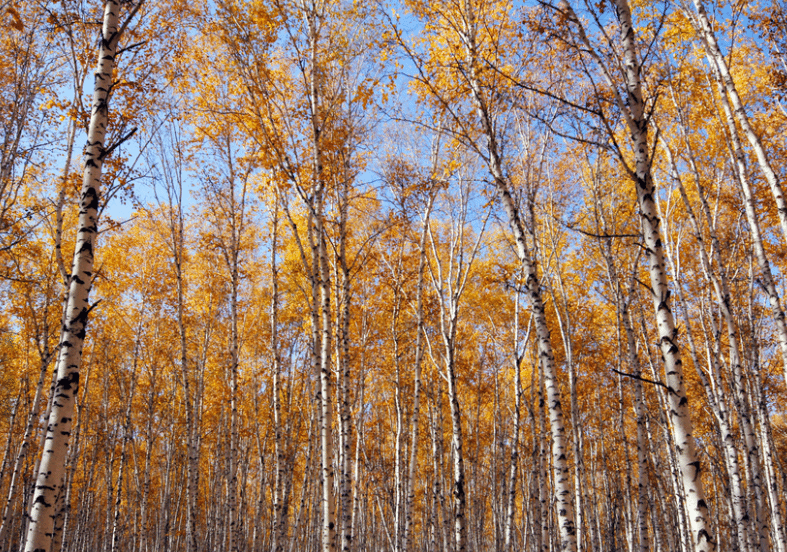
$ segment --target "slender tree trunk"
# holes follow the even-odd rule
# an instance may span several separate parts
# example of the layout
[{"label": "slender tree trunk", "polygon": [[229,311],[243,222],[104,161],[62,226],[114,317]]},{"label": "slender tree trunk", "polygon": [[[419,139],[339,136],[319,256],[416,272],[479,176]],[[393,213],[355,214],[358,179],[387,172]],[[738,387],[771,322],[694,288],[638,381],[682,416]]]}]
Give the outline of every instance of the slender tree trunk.
[{"label": "slender tree trunk", "polygon": [[272,552],[283,552],[287,535],[287,514],[283,504],[285,473],[285,447],[282,423],[281,394],[281,363],[278,334],[279,291],[278,290],[279,274],[277,262],[277,254],[279,210],[278,197],[275,196],[273,208],[271,254],[271,309],[270,318],[271,348],[273,355],[273,398],[275,475],[274,473],[273,506],[274,514],[272,534]]},{"label": "slender tree trunk", "polygon": [[415,497],[415,483],[417,463],[417,454],[419,438],[420,405],[421,391],[421,372],[424,349],[423,336],[425,326],[424,305],[425,268],[426,264],[426,240],[435,194],[430,192],[423,218],[421,236],[419,246],[419,255],[418,276],[416,294],[416,337],[414,363],[414,381],[412,410],[410,420],[410,432],[409,455],[405,491],[406,495],[404,513],[404,534],[403,538],[404,550],[413,550],[412,535],[413,520],[412,515],[413,504]]},{"label": "slender tree trunk", "polygon": [[538,352],[546,387],[547,401],[552,439],[552,466],[555,484],[554,495],[560,534],[560,547],[563,552],[577,552],[577,546],[573,493],[568,465],[568,446],[553,349],[537,269],[526,241],[524,226],[517,206],[511,194],[509,183],[504,172],[497,135],[488,104],[477,76],[479,57],[476,41],[476,24],[471,0],[464,0],[465,26],[462,38],[465,44],[465,54],[469,69],[468,82],[485,139],[488,156],[487,163],[515,239],[517,254],[525,272],[526,283],[532,306],[538,346]]},{"label": "slender tree trunk", "polygon": [[327,232],[324,219],[325,176],[323,172],[323,142],[322,69],[319,57],[319,45],[323,14],[319,12],[317,2],[311,2],[306,8],[305,16],[308,35],[310,72],[308,78],[313,152],[312,194],[308,199],[308,206],[314,228],[311,242],[312,250],[312,273],[314,294],[313,317],[318,324],[313,346],[317,352],[316,367],[321,381],[317,400],[320,411],[321,473],[322,548],[324,552],[336,551],[335,495],[334,482],[335,474],[333,464],[333,401],[331,363],[332,318],[330,304],[331,299],[330,272],[327,254]]},{"label": "slender tree trunk", "polygon": [[225,245],[225,259],[229,273],[230,282],[230,419],[228,457],[228,487],[229,525],[228,529],[229,545],[228,552],[237,552],[241,547],[240,539],[241,535],[238,512],[238,449],[240,444],[239,433],[239,384],[238,380],[240,347],[239,338],[239,329],[238,298],[241,274],[240,269],[240,253],[245,224],[246,179],[242,184],[240,197],[236,197],[235,176],[231,153],[231,147],[228,143],[227,150],[231,173],[228,193],[229,243]]},{"label": "slender tree trunk", "polygon": [[[402,356],[400,345],[400,334],[398,329],[403,292],[396,282],[397,287],[394,291],[395,296],[393,310],[391,318],[391,330],[393,350],[393,358],[396,382],[394,393],[394,404],[396,419],[394,442],[394,506],[393,510],[394,532],[394,552],[401,552],[403,544],[403,514],[406,490],[405,489],[406,483],[402,474],[403,452],[404,407],[402,394],[403,388],[401,364]],[[397,271],[397,276],[400,275],[402,252],[400,247]]]},{"label": "slender tree trunk", "polygon": [[[674,176],[694,229],[695,236],[698,242],[701,262],[706,277],[714,290],[727,329],[730,363],[734,377],[732,386],[734,398],[741,420],[741,427],[747,448],[753,487],[757,496],[762,495],[760,482],[759,457],[755,443],[749,409],[749,400],[741,364],[741,358],[738,343],[738,332],[732,315],[730,293],[726,275],[720,252],[720,245],[697,172],[695,178],[701,200],[701,208],[711,236],[712,249],[718,269],[714,271],[705,249],[701,228],[698,220],[694,213],[670,150],[665,146]],[[724,392],[723,385],[720,380],[715,393],[709,385],[705,385],[709,401],[714,408],[721,432],[721,439],[731,480],[732,503],[739,540],[744,549],[749,549],[749,516],[746,497],[741,484],[737,450],[731,430],[731,421]],[[721,364],[719,343],[713,353],[716,375],[720,372]],[[762,519],[763,513],[760,507],[756,519]],[[691,165],[696,170],[692,155]],[[762,535],[760,531],[760,546],[762,546]],[[714,331],[715,336],[720,335]]]},{"label": "slender tree trunk", "polygon": [[[513,364],[514,374],[514,405],[513,434],[510,445],[510,454],[508,476],[507,482],[504,487],[507,491],[505,510],[504,541],[504,549],[508,551],[512,550],[513,542],[514,521],[516,506],[516,479],[518,468],[518,452],[520,435],[522,399],[523,392],[521,378],[521,370],[526,350],[521,353],[518,350],[519,336],[519,292],[515,299],[514,326],[514,360]],[[530,338],[532,319],[531,317],[528,322],[527,332],[523,340],[526,349]],[[523,496],[523,502],[527,497]]]},{"label": "slender tree trunk", "polygon": [[133,365],[131,375],[130,389],[128,390],[126,398],[127,402],[124,416],[123,433],[121,441],[121,451],[117,481],[117,489],[114,506],[111,538],[110,547],[110,552],[117,552],[120,542],[121,522],[120,518],[123,492],[123,482],[127,464],[128,452],[128,443],[131,439],[131,417],[133,402],[137,384],[137,370],[141,331],[141,325],[136,329],[137,337],[135,343],[133,355]]},{"label": "slender tree trunk", "polygon": [[[41,367],[35,393],[20,446],[14,462],[6,501],[0,521],[0,546],[3,546],[7,533],[9,517],[16,493],[21,474],[30,446],[30,442],[38,417],[42,395],[43,385],[48,367],[52,357],[48,354],[41,361]],[[13,427],[13,417],[9,427]],[[16,409],[13,414],[16,415]]]},{"label": "slender tree trunk", "polygon": [[347,254],[349,205],[350,195],[350,178],[348,170],[341,188],[339,201],[340,205],[338,267],[340,270],[341,294],[337,296],[338,309],[337,314],[337,361],[339,365],[339,410],[341,434],[340,463],[340,487],[341,522],[340,544],[342,552],[350,552],[353,544],[352,521],[352,478],[350,458],[351,424],[350,399],[350,325],[351,277]]},{"label": "slender tree trunk", "polygon": [[[747,112],[739,95],[725,58],[721,51],[702,0],[692,0],[696,10],[694,19],[697,32],[701,36],[707,55],[709,63],[717,69],[722,85],[722,94],[726,93],[732,105],[734,116],[755,153],[759,165],[771,190],[776,205],[783,238],[787,241],[787,207],[782,186],[769,160],[762,142],[752,126]],[[787,375],[787,365],[784,371]]]},{"label": "slender tree trunk", "polygon": [[722,76],[715,64],[711,64],[711,69],[720,92],[720,101],[723,113],[719,113],[719,117],[722,123],[726,125],[728,131],[730,155],[735,168],[734,172],[735,178],[743,195],[744,205],[753,247],[763,283],[773,315],[784,369],[787,376],[787,325],[780,295],[778,291],[768,258],[765,252],[758,214],[756,208],[754,195],[748,177],[746,166],[746,157],[741,144],[734,118],[733,111],[724,89]]}]

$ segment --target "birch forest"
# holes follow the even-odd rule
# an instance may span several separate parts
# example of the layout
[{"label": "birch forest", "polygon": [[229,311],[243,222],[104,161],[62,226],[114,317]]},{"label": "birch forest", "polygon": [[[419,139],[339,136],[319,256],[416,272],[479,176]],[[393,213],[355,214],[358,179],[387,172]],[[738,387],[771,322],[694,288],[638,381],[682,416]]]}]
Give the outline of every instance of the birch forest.
[{"label": "birch forest", "polygon": [[0,0],[0,552],[714,552],[787,552],[787,2],[781,0]]}]

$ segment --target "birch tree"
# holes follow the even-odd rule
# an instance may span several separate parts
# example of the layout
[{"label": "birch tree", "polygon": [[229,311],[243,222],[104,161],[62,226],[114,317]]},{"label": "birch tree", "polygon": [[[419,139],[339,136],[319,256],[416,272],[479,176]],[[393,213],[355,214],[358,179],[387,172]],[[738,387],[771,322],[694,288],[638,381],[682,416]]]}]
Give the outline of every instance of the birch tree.
[{"label": "birch tree", "polygon": [[629,4],[624,0],[615,2],[615,12],[619,22],[621,55],[620,68],[625,94],[620,94],[611,70],[596,52],[588,38],[583,25],[568,2],[561,0],[558,8],[581,46],[595,62],[613,93],[615,103],[623,115],[631,138],[634,155],[634,167],[626,169],[635,185],[642,226],[642,235],[648,258],[653,303],[659,336],[659,345],[665,364],[666,381],[669,391],[669,412],[682,474],[695,549],[699,551],[715,550],[715,540],[711,533],[709,514],[701,478],[701,465],[697,455],[684,380],[681,354],[677,342],[677,331],[669,303],[670,293],[660,231],[660,220],[656,207],[656,197],[651,170],[651,148],[648,135],[648,119],[640,74],[642,70],[638,52],[638,47]]},{"label": "birch tree", "polygon": [[56,366],[57,378],[52,411],[49,416],[46,447],[43,451],[36,482],[24,551],[48,550],[54,530],[54,517],[55,497],[62,492],[65,460],[68,449],[74,409],[74,400],[78,387],[82,351],[90,308],[88,297],[93,277],[94,248],[97,231],[101,170],[104,160],[120,143],[105,145],[106,128],[108,121],[108,106],[113,80],[113,72],[119,41],[126,27],[142,4],[138,3],[120,23],[120,2],[110,0],[105,4],[94,87],[93,101],[87,147],[85,151],[84,172],[80,204],[80,218],[63,327]]}]

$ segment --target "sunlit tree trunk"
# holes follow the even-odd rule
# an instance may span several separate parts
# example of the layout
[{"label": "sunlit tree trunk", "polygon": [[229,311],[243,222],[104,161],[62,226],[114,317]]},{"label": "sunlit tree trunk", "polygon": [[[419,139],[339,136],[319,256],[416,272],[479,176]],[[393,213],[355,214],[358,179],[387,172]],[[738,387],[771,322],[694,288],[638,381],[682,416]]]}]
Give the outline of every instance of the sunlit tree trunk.
[{"label": "sunlit tree trunk", "polygon": [[127,467],[128,454],[128,448],[132,430],[131,425],[132,407],[137,385],[137,378],[141,329],[141,323],[136,329],[137,338],[135,341],[129,387],[125,393],[127,402],[124,415],[124,422],[122,428],[122,434],[120,455],[114,506],[110,547],[110,552],[117,552],[120,544],[121,516],[123,492],[123,482]]},{"label": "sunlit tree trunk", "polygon": [[[626,92],[625,100],[617,95],[616,100],[626,120],[633,144],[635,169],[628,169],[634,181],[640,213],[642,234],[648,260],[653,303],[659,338],[659,346],[665,364],[668,408],[685,495],[694,548],[697,552],[712,551],[716,546],[711,530],[708,510],[701,477],[701,465],[696,451],[683,376],[681,353],[677,343],[677,332],[669,303],[670,294],[660,231],[660,220],[656,206],[655,190],[651,170],[650,145],[648,135],[648,124],[640,78],[642,67],[638,58],[636,38],[628,0],[615,0],[614,5],[620,27],[620,43],[622,50],[622,70]],[[580,41],[596,58],[610,85],[614,87],[614,82],[603,61],[595,53],[576,14],[565,0],[561,0],[560,7],[573,27]]]},{"label": "sunlit tree trunk", "polygon": [[[696,217],[669,147],[665,144],[664,148],[671,166],[672,175],[678,187],[693,227],[699,248],[699,255],[702,267],[708,282],[712,284],[727,330],[730,361],[734,378],[732,388],[735,395],[745,441],[751,458],[753,440],[750,417],[748,413],[748,395],[742,371],[736,326],[732,317],[729,288],[725,271],[720,252],[720,245],[692,154],[690,163],[693,169],[703,217],[708,227],[717,269],[714,270],[705,248],[702,231],[698,218]],[[722,448],[724,449],[730,479],[732,504],[738,538],[741,546],[744,550],[750,549],[749,527],[750,523],[746,495],[743,490],[738,460],[738,453],[731,427],[732,423],[727,405],[728,401],[720,377],[721,363],[719,358],[720,352],[717,347],[710,355],[715,359],[713,363],[715,375],[720,380],[713,390],[700,370],[698,371],[720,428]],[[758,474],[754,477],[755,486],[759,489],[759,459],[755,453],[753,468]],[[675,271],[675,263],[673,262],[673,277],[677,280],[679,275]],[[692,338],[690,329],[688,333],[691,342]],[[685,144],[690,148],[688,139]]]},{"label": "sunlit tree trunk", "polygon": [[[14,505],[23,467],[30,447],[30,442],[38,417],[42,400],[43,386],[48,367],[51,361],[51,356],[47,350],[41,360],[41,367],[38,381],[20,445],[13,464],[7,497],[0,522],[0,546],[4,545],[9,525],[9,516]],[[16,407],[14,413],[9,427],[13,427],[13,419],[16,414]],[[17,400],[17,407],[21,401]],[[9,446],[11,441],[9,434]]]},{"label": "sunlit tree trunk", "polygon": [[764,248],[759,216],[757,212],[755,201],[746,166],[746,156],[743,151],[734,118],[733,109],[727,96],[723,83],[723,78],[717,66],[713,63],[710,68],[720,92],[720,103],[723,111],[719,115],[720,122],[727,127],[727,136],[731,159],[734,165],[734,176],[743,195],[745,212],[749,226],[752,244],[765,290],[768,296],[777,332],[777,336],[785,372],[787,375],[787,325],[780,295],[776,286],[771,266]]},{"label": "sunlit tree trunk", "polygon": [[440,352],[442,363],[435,362],[436,365],[442,364],[443,370],[440,375],[447,383],[452,432],[453,488],[453,515],[455,550],[459,552],[465,552],[468,543],[466,481],[464,441],[456,373],[457,337],[460,301],[467,284],[469,275],[483,235],[486,219],[471,250],[466,252],[466,230],[470,190],[469,183],[460,177],[458,205],[452,207],[458,212],[456,220],[451,220],[451,230],[446,254],[442,256],[430,226],[428,232],[433,259],[429,267],[432,284],[437,297],[440,310],[440,331],[443,347]]},{"label": "sunlit tree trunk", "polygon": [[760,397],[755,403],[755,415],[759,418],[760,438],[762,454],[764,461],[765,483],[770,505],[771,526],[777,552],[787,552],[787,541],[782,514],[781,503],[784,493],[780,488],[777,475],[772,432],[767,402],[763,393],[760,370],[758,365],[755,371],[755,396]]},{"label": "sunlit tree trunk", "polygon": [[702,0],[692,0],[696,11],[694,15],[694,25],[704,44],[709,63],[717,69],[722,85],[722,94],[726,93],[732,105],[732,112],[755,153],[759,165],[767,181],[776,204],[781,231],[784,239],[787,243],[787,204],[785,200],[782,185],[773,168],[760,138],[752,126],[746,109],[738,93],[737,88],[730,72],[727,61],[720,48],[706,11]]},{"label": "sunlit tree trunk", "polygon": [[416,290],[416,337],[414,359],[414,375],[412,405],[410,424],[409,458],[407,462],[407,476],[404,490],[405,494],[403,549],[409,550],[413,549],[412,534],[412,528],[414,524],[412,516],[413,505],[415,498],[416,472],[418,461],[417,453],[418,449],[419,435],[421,388],[421,372],[424,349],[423,334],[425,326],[424,303],[425,272],[426,262],[426,244],[431,214],[435,197],[435,193],[430,193],[428,199],[422,222],[422,228],[419,246],[419,260]]},{"label": "sunlit tree trunk", "polygon": [[[401,315],[402,293],[400,281],[396,281],[394,292],[394,303],[391,318],[392,351],[396,383],[394,394],[394,401],[396,425],[394,440],[394,506],[393,510],[394,534],[394,552],[401,552],[403,544],[403,513],[405,497],[405,484],[403,473],[403,456],[404,406],[402,372],[402,365],[401,335],[398,328]],[[401,276],[401,265],[403,242],[400,246],[399,257],[397,261],[396,276]]]},{"label": "sunlit tree trunk", "polygon": [[352,524],[352,493],[351,450],[350,446],[351,438],[350,385],[350,324],[351,280],[350,267],[347,255],[349,205],[351,176],[347,170],[342,183],[339,184],[339,243],[337,263],[337,319],[337,362],[339,371],[337,381],[339,388],[337,399],[339,403],[340,433],[339,467],[340,471],[339,495],[341,510],[340,548],[344,552],[350,552],[353,543]]},{"label": "sunlit tree trunk", "polygon": [[108,119],[108,106],[119,39],[124,28],[119,26],[120,2],[109,0],[105,3],[87,144],[85,151],[85,166],[80,201],[78,231],[67,304],[56,368],[57,376],[52,410],[48,422],[47,437],[38,472],[25,542],[24,552],[49,551],[54,532],[55,498],[62,493],[66,457],[70,440],[75,398],[79,381],[79,372],[89,310],[89,293],[92,283],[95,239],[97,230],[101,172],[104,160],[111,149],[104,144]]},{"label": "sunlit tree trunk", "polygon": [[[513,434],[510,444],[510,454],[507,480],[504,486],[506,493],[504,535],[504,549],[508,551],[512,549],[513,543],[514,521],[516,510],[516,480],[519,467],[519,444],[521,429],[521,415],[523,392],[521,377],[522,363],[524,363],[525,351],[519,351],[519,332],[520,300],[518,290],[515,298],[513,332],[514,356],[512,366],[514,370],[514,405]],[[527,332],[522,342],[526,348],[529,341],[532,324],[532,317],[528,323]],[[522,496],[523,503],[528,497]]]},{"label": "sunlit tree trunk", "polygon": [[[556,280],[559,297],[552,290],[552,298],[555,305],[555,313],[563,344],[565,363],[568,372],[570,403],[570,419],[573,430],[572,449],[575,465],[574,488],[574,494],[577,552],[582,552],[582,533],[583,521],[581,481],[583,460],[581,447],[583,438],[577,400],[577,369],[573,354],[573,327],[563,277],[560,256],[557,252],[554,256],[555,270],[554,280]],[[558,250],[557,238],[554,233],[555,229],[550,227],[551,238],[553,242],[553,252]]]},{"label": "sunlit tree trunk", "polygon": [[331,298],[330,271],[327,254],[327,231],[324,218],[325,177],[323,163],[323,132],[325,123],[323,109],[323,74],[319,52],[320,32],[324,15],[315,1],[305,6],[304,16],[308,34],[309,56],[308,91],[312,133],[313,179],[308,208],[313,219],[314,231],[310,244],[312,248],[312,268],[316,286],[313,309],[319,314],[317,318],[319,323],[314,347],[319,351],[316,366],[320,380],[320,385],[317,400],[320,411],[322,544],[323,552],[329,552],[337,548],[335,515],[336,507],[334,482],[335,476],[333,462],[333,399],[331,365],[332,316],[330,304]]},{"label": "sunlit tree trunk", "polygon": [[198,548],[197,510],[198,494],[198,471],[199,453],[198,438],[200,394],[199,376],[195,377],[196,370],[189,368],[201,365],[196,359],[189,361],[188,334],[186,324],[186,279],[185,270],[187,249],[185,225],[183,178],[184,153],[176,125],[172,125],[168,134],[162,133],[156,145],[161,165],[161,183],[163,187],[165,201],[162,206],[165,218],[163,225],[166,229],[166,240],[175,282],[176,294],[175,301],[176,309],[175,318],[177,326],[178,343],[177,360],[178,358],[179,380],[183,386],[183,398],[185,414],[185,444],[186,448],[185,469],[185,544],[187,552],[196,552]]},{"label": "sunlit tree trunk", "polygon": [[498,139],[489,105],[483,91],[477,74],[481,62],[475,37],[477,32],[474,8],[470,0],[463,0],[464,26],[461,37],[465,48],[465,60],[468,66],[467,78],[472,98],[486,143],[487,163],[515,239],[517,254],[525,272],[525,281],[532,307],[540,362],[545,381],[549,417],[552,436],[552,466],[555,486],[554,495],[560,534],[560,548],[566,552],[576,552],[577,546],[573,494],[568,466],[568,446],[553,349],[537,269],[529,247],[526,241],[524,225],[517,206],[511,194],[510,184],[505,175]]},{"label": "sunlit tree trunk", "polygon": [[278,333],[279,293],[278,289],[279,281],[279,273],[277,261],[279,229],[279,207],[278,194],[273,198],[271,238],[271,308],[270,317],[271,347],[273,359],[273,391],[274,445],[275,467],[273,494],[273,505],[272,552],[283,552],[286,542],[288,513],[285,507],[284,498],[284,485],[286,477],[284,471],[286,469],[284,431],[282,418],[281,357]]}]

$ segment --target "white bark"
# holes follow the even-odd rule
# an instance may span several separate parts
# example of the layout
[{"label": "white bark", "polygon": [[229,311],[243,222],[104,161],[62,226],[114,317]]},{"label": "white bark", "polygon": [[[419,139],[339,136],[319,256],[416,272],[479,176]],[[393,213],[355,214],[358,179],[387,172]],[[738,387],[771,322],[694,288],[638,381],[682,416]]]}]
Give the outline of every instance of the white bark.
[{"label": "white bark", "polygon": [[[45,355],[41,360],[41,368],[31,409],[26,422],[25,429],[19,449],[14,462],[6,501],[0,521],[0,547],[4,544],[9,525],[9,517],[18,488],[21,472],[29,450],[33,431],[36,425],[40,409],[44,381],[48,367],[51,361],[51,355],[47,350]],[[16,415],[16,408],[21,401],[17,400],[9,427],[13,428],[13,422]],[[47,345],[46,338],[43,344]],[[11,440],[9,435],[9,446]]]},{"label": "white bark", "polygon": [[[504,542],[504,550],[511,550],[513,543],[514,519],[516,508],[516,478],[519,467],[518,460],[519,456],[518,452],[521,429],[521,414],[523,390],[521,379],[521,370],[526,351],[519,352],[519,324],[520,308],[519,293],[516,292],[514,318],[514,337],[513,341],[514,351],[512,366],[514,373],[514,403],[513,436],[509,445],[510,449],[509,470],[507,481],[503,487],[507,492],[505,507]],[[532,327],[532,316],[528,322],[527,331],[522,341],[526,348],[529,341]]]},{"label": "white bark", "polygon": [[711,63],[711,70],[720,92],[720,101],[723,113],[718,114],[721,122],[727,126],[728,133],[730,154],[735,168],[734,175],[743,195],[745,211],[755,255],[774,319],[785,375],[787,375],[787,325],[780,295],[777,288],[767,255],[764,248],[758,213],[756,209],[754,195],[748,177],[745,157],[735,123],[733,110],[724,88],[723,77],[715,63]]},{"label": "white bark", "polygon": [[78,230],[67,304],[56,369],[57,377],[52,410],[49,416],[46,441],[37,475],[24,550],[28,552],[48,552],[54,532],[55,500],[62,490],[65,471],[65,462],[70,440],[75,400],[79,382],[79,372],[89,310],[89,292],[92,284],[95,240],[96,236],[102,166],[108,151],[105,144],[106,127],[108,120],[108,105],[118,44],[122,30],[119,26],[120,3],[116,0],[108,0],[105,4],[88,135],[80,203]]},{"label": "white bark", "polygon": [[434,268],[429,267],[433,287],[438,300],[440,312],[440,331],[443,343],[442,358],[444,370],[440,375],[447,381],[452,428],[453,490],[454,499],[453,503],[455,551],[464,552],[467,547],[466,490],[465,483],[466,477],[463,445],[464,441],[461,420],[461,410],[458,394],[456,371],[457,337],[460,301],[467,284],[472,265],[478,251],[488,215],[485,219],[474,246],[466,257],[465,229],[467,218],[470,187],[465,181],[460,180],[458,221],[453,221],[448,245],[447,259],[443,260],[439,255],[431,227],[427,226],[434,260]]},{"label": "white bark", "polygon": [[511,194],[509,182],[504,173],[497,133],[492,120],[492,115],[477,74],[480,61],[476,41],[476,24],[471,1],[465,0],[464,7],[466,22],[462,38],[465,45],[465,54],[468,67],[468,83],[486,144],[488,156],[487,163],[515,239],[517,254],[523,267],[535,324],[539,357],[545,381],[552,442],[552,465],[555,484],[554,495],[559,527],[561,551],[576,552],[577,548],[573,493],[567,460],[568,446],[553,350],[537,269],[525,236],[525,229],[517,206]]},{"label": "white bark", "polygon": [[761,140],[752,126],[747,112],[739,95],[724,55],[722,53],[703,4],[702,0],[692,0],[696,10],[695,27],[703,41],[710,64],[717,68],[723,84],[723,88],[732,104],[734,117],[740,126],[756,155],[757,161],[768,183],[776,205],[782,234],[787,242],[787,205],[781,183],[771,165]]},{"label": "white bark", "polygon": [[[664,360],[668,390],[668,410],[673,432],[675,450],[677,454],[689,517],[694,548],[698,552],[715,550],[715,541],[711,533],[710,523],[701,476],[701,466],[696,452],[683,377],[682,359],[677,343],[677,332],[669,303],[670,294],[659,227],[660,221],[655,202],[655,190],[652,178],[647,121],[640,78],[641,66],[637,56],[637,45],[628,0],[615,0],[614,4],[620,25],[620,42],[622,49],[622,67],[626,96],[625,102],[616,92],[615,99],[625,118],[633,144],[635,167],[633,173],[641,218],[643,240],[648,258],[653,302],[659,337],[659,347]],[[566,0],[561,0],[560,7],[576,30],[580,40],[599,65],[610,85],[616,90],[615,83],[602,60],[598,56],[589,41],[579,20]]]},{"label": "white bark", "polygon": [[341,522],[340,547],[343,552],[350,552],[353,543],[352,524],[352,480],[350,456],[351,424],[350,401],[350,324],[351,276],[347,256],[347,248],[348,234],[347,227],[349,212],[350,188],[349,170],[343,182],[340,196],[339,248],[336,271],[341,270],[341,278],[337,277],[337,363],[339,367],[338,381],[339,389],[338,395],[340,424],[340,449],[339,453]]},{"label": "white bark", "polygon": [[415,346],[413,403],[410,421],[410,436],[409,455],[405,490],[406,494],[404,512],[404,533],[403,538],[404,550],[412,550],[412,529],[413,523],[412,516],[413,502],[415,498],[415,479],[417,464],[417,447],[419,439],[418,434],[420,415],[421,378],[421,368],[424,349],[423,340],[424,327],[425,323],[423,298],[424,292],[427,232],[435,196],[434,192],[430,193],[427,206],[425,211],[419,247],[419,259],[416,306],[416,342]]},{"label": "white bark", "polygon": [[[688,315],[686,315],[687,334],[695,366],[705,389],[707,398],[716,418],[720,433],[721,442],[728,473],[730,478],[730,499],[732,503],[733,517],[740,545],[743,550],[750,550],[749,517],[746,493],[743,491],[741,472],[738,460],[738,452],[735,442],[735,437],[732,431],[732,422],[723,385],[720,380],[720,362],[718,349],[708,352],[709,364],[712,368],[712,372],[718,382],[715,387],[710,384],[701,369],[699,359],[696,353],[691,330],[688,326],[689,322]],[[681,182],[679,183],[680,190],[691,218],[695,224],[696,236],[699,236],[700,256],[706,274],[710,272],[709,262],[702,242],[701,235],[686,194]],[[733,351],[738,349],[736,341],[730,341],[731,357],[735,355]],[[675,272],[675,265],[673,261],[673,271],[675,279],[679,276]],[[685,303],[682,292],[678,292],[680,299]]]},{"label": "white bark", "polygon": [[278,234],[278,193],[274,199],[271,235],[271,308],[270,317],[271,347],[273,359],[273,385],[272,394],[274,426],[274,461],[273,514],[272,544],[271,548],[273,552],[283,552],[287,533],[287,521],[288,513],[284,502],[285,460],[285,447],[282,423],[281,394],[281,363],[278,333],[278,317],[279,305],[277,252]]}]

